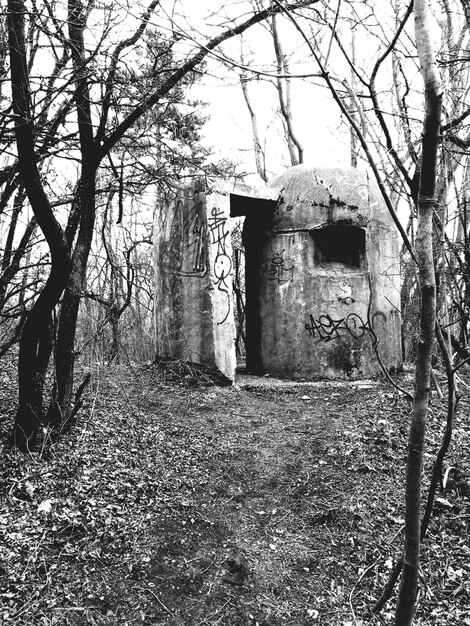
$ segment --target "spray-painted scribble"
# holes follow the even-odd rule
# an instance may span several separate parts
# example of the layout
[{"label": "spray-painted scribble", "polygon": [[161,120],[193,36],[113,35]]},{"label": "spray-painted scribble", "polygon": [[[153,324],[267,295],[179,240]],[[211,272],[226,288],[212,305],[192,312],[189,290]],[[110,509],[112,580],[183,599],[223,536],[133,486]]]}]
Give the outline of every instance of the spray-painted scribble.
[{"label": "spray-painted scribble", "polygon": [[206,228],[204,224],[200,218],[199,214],[196,210],[194,217],[192,219],[192,227],[190,231],[193,235],[193,240],[188,243],[188,248],[193,250],[193,261],[192,265],[195,273],[199,276],[205,275],[207,271],[206,261],[205,260],[204,240]]},{"label": "spray-painted scribble", "polygon": [[343,318],[335,319],[326,314],[321,315],[316,319],[310,314],[310,322],[304,326],[314,340],[315,338],[315,343],[326,343],[335,339],[340,339],[345,336],[350,336],[354,339],[361,339],[367,333],[376,344],[377,338],[374,328],[374,323],[378,316],[386,321],[386,315],[379,311],[374,313],[370,321],[368,320],[364,321],[360,315],[352,313]]},{"label": "spray-painted scribble", "polygon": [[273,253],[272,257],[268,259],[268,263],[266,265],[266,274],[268,279],[280,282],[286,282],[293,279],[294,271],[294,265],[286,266],[286,259],[283,257],[285,250]]},{"label": "spray-painted scribble", "polygon": [[223,324],[229,316],[231,304],[231,299],[229,287],[232,268],[232,260],[228,252],[230,248],[227,243],[229,236],[229,231],[226,227],[227,219],[223,212],[215,207],[211,211],[211,216],[208,220],[208,226],[211,238],[211,245],[216,246],[213,273],[215,278],[214,283],[220,291],[226,294],[227,300],[227,309],[224,318],[217,324]]},{"label": "spray-painted scribble", "polygon": [[[206,235],[206,228],[200,214],[200,207],[197,203],[187,213],[181,200],[177,205],[171,225],[169,241],[161,248],[160,266],[175,275],[190,277],[204,277],[207,272],[207,267],[204,243]],[[183,243],[189,251],[189,255],[183,251]]]}]

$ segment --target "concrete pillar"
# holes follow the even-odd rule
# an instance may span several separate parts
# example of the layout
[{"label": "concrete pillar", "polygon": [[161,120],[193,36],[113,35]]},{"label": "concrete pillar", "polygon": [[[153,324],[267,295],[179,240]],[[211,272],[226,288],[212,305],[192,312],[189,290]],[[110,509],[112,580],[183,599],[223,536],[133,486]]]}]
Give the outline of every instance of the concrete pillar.
[{"label": "concrete pillar", "polygon": [[215,190],[208,194],[203,183],[199,182],[178,191],[169,202],[158,204],[155,217],[155,321],[157,358],[177,358],[217,369],[228,380],[234,380],[235,366],[233,306],[231,273],[232,267],[232,256],[229,225],[230,203],[229,194]]}]

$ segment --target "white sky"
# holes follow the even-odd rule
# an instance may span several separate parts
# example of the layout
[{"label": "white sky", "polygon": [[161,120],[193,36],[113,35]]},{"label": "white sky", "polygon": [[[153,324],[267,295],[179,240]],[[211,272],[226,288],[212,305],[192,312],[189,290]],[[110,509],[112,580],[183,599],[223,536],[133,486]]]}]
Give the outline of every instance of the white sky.
[{"label": "white sky", "polygon": [[[304,159],[306,164],[329,166],[348,166],[350,157],[348,140],[349,134],[340,123],[340,116],[325,89],[293,83],[293,105],[295,129],[304,148]],[[255,171],[255,166],[250,116],[239,85],[214,85],[200,87],[200,97],[209,103],[204,112],[209,118],[203,130],[206,146],[214,146],[217,157],[230,159],[242,163],[249,172]],[[273,175],[279,173],[287,165],[287,149],[281,140],[277,139],[278,129],[274,128],[275,114],[273,110],[276,96],[274,88],[253,84],[250,88],[253,95],[253,104],[259,116],[260,134],[266,138],[265,128],[267,132],[266,148],[268,167]]]}]

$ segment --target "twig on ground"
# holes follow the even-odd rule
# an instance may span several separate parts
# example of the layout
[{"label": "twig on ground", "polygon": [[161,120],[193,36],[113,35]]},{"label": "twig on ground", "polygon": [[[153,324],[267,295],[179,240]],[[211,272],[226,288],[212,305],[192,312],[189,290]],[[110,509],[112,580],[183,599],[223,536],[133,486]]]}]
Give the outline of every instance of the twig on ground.
[{"label": "twig on ground", "polygon": [[58,611],[78,611],[97,610],[102,608],[102,607],[98,605],[91,605],[89,606],[84,606],[58,607],[51,607],[51,610]]},{"label": "twig on ground", "polygon": [[177,619],[176,615],[169,609],[168,608],[153,591],[152,589],[148,588],[148,590],[154,597],[164,610],[175,619]]},{"label": "twig on ground", "polygon": [[356,581],[353,586],[349,594],[349,604],[354,624],[357,624],[357,621],[355,613],[352,602],[352,599],[355,589],[366,575],[370,571],[376,566],[381,557],[378,557],[370,566],[365,569]]},{"label": "twig on ground", "polygon": [[[210,619],[214,617],[224,610],[225,607],[229,604],[230,604],[230,601],[226,601],[224,605],[213,613],[205,618],[199,622],[194,625],[196,626],[200,626],[206,622]],[[217,620],[219,621],[215,623],[217,623],[222,620]]]}]

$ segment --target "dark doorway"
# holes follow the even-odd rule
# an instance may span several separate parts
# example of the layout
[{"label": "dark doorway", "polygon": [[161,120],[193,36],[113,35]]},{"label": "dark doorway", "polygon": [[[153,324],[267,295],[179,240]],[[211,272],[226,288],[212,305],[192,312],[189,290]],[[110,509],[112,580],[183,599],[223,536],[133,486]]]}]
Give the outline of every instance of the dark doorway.
[{"label": "dark doorway", "polygon": [[[242,242],[244,250],[244,276],[245,280],[244,291],[245,300],[244,305],[245,327],[246,371],[255,374],[264,374],[261,356],[260,291],[262,272],[263,254],[267,233],[271,227],[276,201],[249,197],[231,194],[230,198],[231,212],[231,217],[245,217],[242,232]],[[239,284],[235,289],[235,294],[238,298],[237,290],[241,292]]]}]

